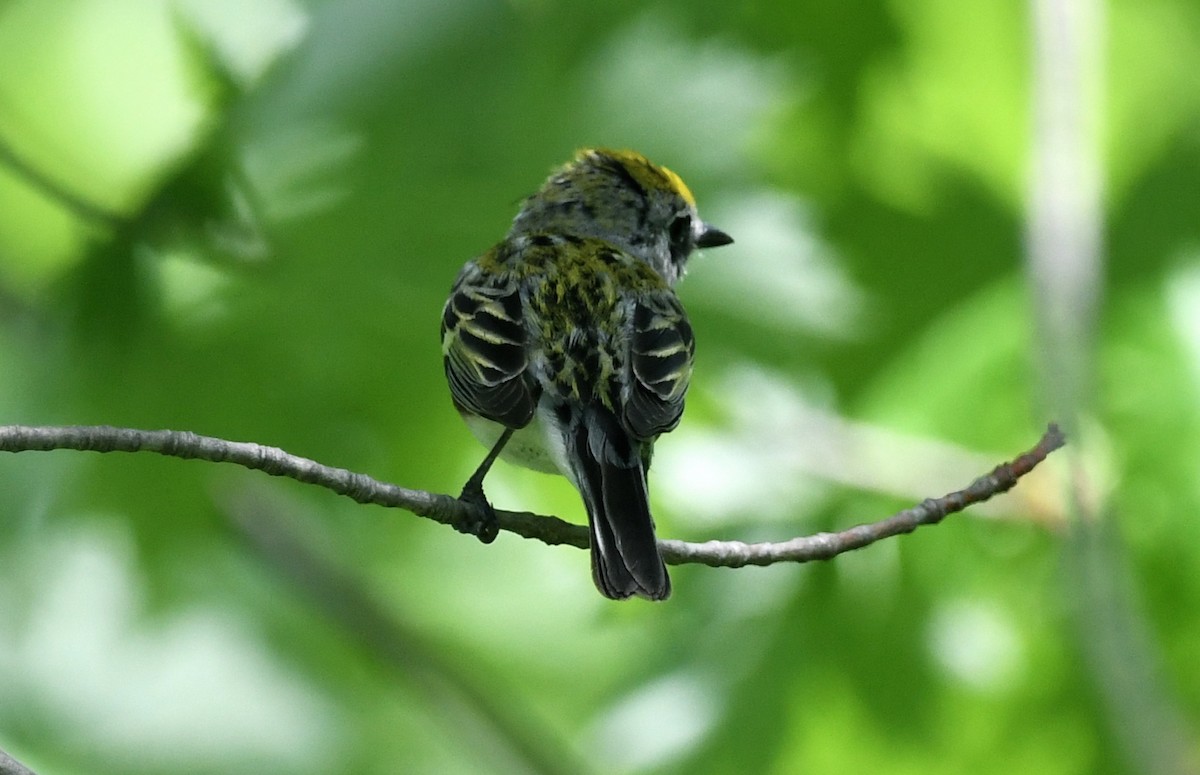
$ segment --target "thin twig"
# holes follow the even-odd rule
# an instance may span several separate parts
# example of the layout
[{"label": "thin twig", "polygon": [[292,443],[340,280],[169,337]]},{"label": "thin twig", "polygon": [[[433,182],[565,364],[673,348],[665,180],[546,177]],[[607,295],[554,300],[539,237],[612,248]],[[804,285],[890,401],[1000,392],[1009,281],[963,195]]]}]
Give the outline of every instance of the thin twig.
[{"label": "thin twig", "polygon": [[[404,488],[344,469],[330,467],[274,447],[202,436],[189,432],[162,430],[150,431],[104,426],[0,426],[0,452],[47,451],[59,449],[104,452],[155,452],[166,456],[229,463],[323,487],[361,503],[400,508],[466,532],[482,521],[478,508],[450,496]],[[1051,425],[1034,448],[971,483],[967,488],[920,504],[876,522],[857,525],[842,531],[804,536],[780,542],[748,544],[736,541],[687,542],[674,540],[660,540],[665,561],[672,564],[698,563],[715,567],[728,567],[822,560],[937,522],[952,514],[1004,492],[1066,442],[1057,425]],[[587,529],[555,517],[522,512],[496,511],[500,529],[553,545],[564,544],[586,549],[588,545]]]},{"label": "thin twig", "polygon": [[780,542],[747,544],[735,541],[713,541],[697,544],[671,540],[661,541],[667,562],[674,564],[699,563],[715,567],[739,567],[745,565],[768,565],[780,562],[800,563],[828,559],[849,551],[865,547],[880,540],[914,531],[917,527],[938,523],[947,516],[1009,490],[1052,452],[1065,444],[1065,438],[1057,425],[1051,424],[1035,447],[1011,461],[1000,465],[965,488],[935,499],[928,499],[917,505],[875,522],[856,525],[833,533],[819,533]]},{"label": "thin twig", "polygon": [[64,185],[39,170],[20,155],[4,140],[0,138],[0,164],[6,167],[44,195],[60,204],[82,218],[109,227],[118,227],[125,221],[120,215],[93,203],[82,196],[71,191]]}]

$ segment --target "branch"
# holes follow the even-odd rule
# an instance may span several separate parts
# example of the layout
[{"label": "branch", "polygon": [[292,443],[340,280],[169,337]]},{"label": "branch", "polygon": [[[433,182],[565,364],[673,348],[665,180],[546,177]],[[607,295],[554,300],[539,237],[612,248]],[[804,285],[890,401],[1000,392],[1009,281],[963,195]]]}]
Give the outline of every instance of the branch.
[{"label": "branch", "polygon": [[781,562],[799,563],[830,559],[840,554],[865,547],[880,540],[912,532],[920,526],[939,523],[947,516],[1006,492],[1055,450],[1065,445],[1065,437],[1057,425],[1051,424],[1035,447],[978,478],[965,488],[935,499],[927,499],[917,505],[876,522],[861,524],[833,533],[819,533],[779,542],[747,544],[735,541],[714,541],[698,544],[672,540],[660,541],[668,562],[674,564],[699,563],[715,567],[763,566]]},{"label": "branch", "polygon": [[29,769],[2,750],[0,750],[0,775],[34,775],[33,771]]},{"label": "branch", "polygon": [[[478,508],[451,496],[404,488],[344,469],[330,467],[274,447],[202,436],[189,432],[163,430],[151,431],[101,426],[0,426],[0,452],[47,451],[61,449],[102,452],[155,452],[166,456],[229,463],[323,487],[361,503],[403,509],[467,533],[476,533],[485,518]],[[823,560],[929,524],[936,524],[946,517],[1008,490],[1066,441],[1060,429],[1052,423],[1034,448],[979,478],[964,489],[922,503],[876,522],[858,525],[833,533],[820,533],[779,542],[748,544],[736,541],[687,542],[675,540],[659,540],[665,561],[671,564],[697,563],[719,568]],[[589,536],[585,527],[551,516],[497,510],[499,529],[552,545],[563,544],[587,549]]]}]

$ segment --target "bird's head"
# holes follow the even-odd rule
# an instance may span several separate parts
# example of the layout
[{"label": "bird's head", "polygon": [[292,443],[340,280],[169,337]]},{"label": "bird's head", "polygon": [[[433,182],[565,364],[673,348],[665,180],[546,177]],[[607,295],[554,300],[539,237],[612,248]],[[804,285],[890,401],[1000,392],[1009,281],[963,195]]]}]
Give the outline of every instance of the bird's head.
[{"label": "bird's head", "polygon": [[570,162],[555,171],[535,194],[527,198],[513,225],[511,235],[548,232],[601,239],[643,260],[657,271],[670,286],[683,275],[687,260],[695,249],[728,245],[734,240],[726,233],[708,225],[700,219],[693,195],[681,178],[669,169],[654,164],[638,153],[626,150],[584,149]]}]

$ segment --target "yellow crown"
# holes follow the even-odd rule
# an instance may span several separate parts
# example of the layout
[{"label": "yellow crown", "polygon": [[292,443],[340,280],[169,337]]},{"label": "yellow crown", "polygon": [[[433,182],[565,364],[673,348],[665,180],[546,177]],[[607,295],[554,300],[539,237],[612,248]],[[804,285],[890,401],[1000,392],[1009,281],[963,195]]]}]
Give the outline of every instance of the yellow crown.
[{"label": "yellow crown", "polygon": [[617,160],[639,184],[648,190],[667,189],[675,192],[691,205],[695,205],[694,195],[681,178],[669,168],[656,165],[640,154],[631,150],[614,150],[599,148],[588,148],[580,151],[575,158],[580,159],[590,154],[601,154]]}]

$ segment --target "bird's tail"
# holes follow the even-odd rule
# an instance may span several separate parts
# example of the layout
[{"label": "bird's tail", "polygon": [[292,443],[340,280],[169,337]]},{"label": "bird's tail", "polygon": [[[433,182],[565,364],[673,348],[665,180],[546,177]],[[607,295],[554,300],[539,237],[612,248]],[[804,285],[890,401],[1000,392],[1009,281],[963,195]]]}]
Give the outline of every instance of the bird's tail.
[{"label": "bird's tail", "polygon": [[668,573],[658,549],[648,499],[645,470],[639,446],[621,426],[613,414],[601,407],[588,407],[569,440],[577,482],[588,512],[593,576],[597,587],[607,597],[620,600],[636,595],[653,600],[665,600],[671,591]]}]

